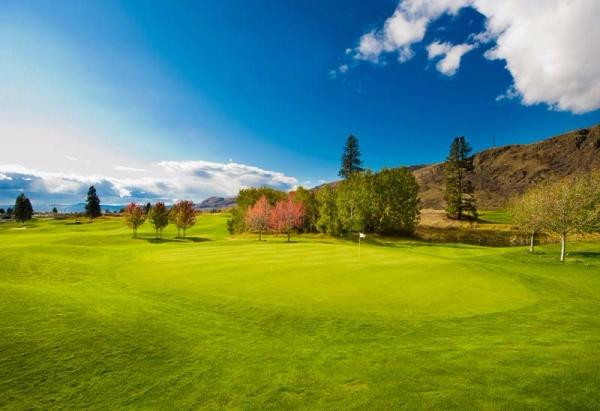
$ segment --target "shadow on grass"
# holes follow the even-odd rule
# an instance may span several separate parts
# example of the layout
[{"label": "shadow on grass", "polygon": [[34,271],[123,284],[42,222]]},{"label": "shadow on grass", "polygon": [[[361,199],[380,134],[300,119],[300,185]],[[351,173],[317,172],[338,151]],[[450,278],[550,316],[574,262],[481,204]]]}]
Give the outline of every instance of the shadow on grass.
[{"label": "shadow on grass", "polygon": [[[474,249],[480,249],[483,245],[474,244],[470,244],[462,242],[455,242],[447,241],[449,242],[434,241],[427,239],[417,237],[405,236],[401,236],[389,238],[383,237],[384,238],[379,238],[372,236],[366,240],[362,240],[362,244],[368,244],[381,247],[394,248],[404,248],[427,247],[436,247],[443,246],[447,248]],[[359,242],[355,239],[347,239],[347,240],[355,243]]]},{"label": "shadow on grass", "polygon": [[183,238],[178,238],[178,240],[185,242],[185,241],[192,242],[202,242],[213,241],[212,239],[200,237],[187,237]]},{"label": "shadow on grass", "polygon": [[168,243],[175,242],[179,242],[181,241],[175,239],[171,239],[151,238],[140,238],[138,237],[139,240],[144,240],[148,242],[149,243],[155,244]]},{"label": "shadow on grass", "polygon": [[568,252],[568,256],[571,257],[576,257],[595,258],[600,258],[600,252],[588,251],[582,251],[576,252],[578,251],[574,252]]},{"label": "shadow on grass", "polygon": [[166,238],[144,237],[138,236],[137,239],[145,241],[149,243],[156,244],[167,243],[171,243],[175,242],[177,243],[194,242],[196,243],[201,242],[214,241],[208,238],[196,237],[186,237]]}]

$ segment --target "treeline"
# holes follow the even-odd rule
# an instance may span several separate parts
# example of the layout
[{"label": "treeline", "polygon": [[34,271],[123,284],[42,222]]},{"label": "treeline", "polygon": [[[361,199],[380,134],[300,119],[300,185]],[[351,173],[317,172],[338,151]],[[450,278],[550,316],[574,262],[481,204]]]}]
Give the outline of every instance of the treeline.
[{"label": "treeline", "polygon": [[[407,168],[386,168],[376,173],[363,170],[358,143],[356,137],[350,136],[345,146],[339,175],[345,179],[338,183],[325,185],[317,189],[309,190],[301,187],[289,194],[268,187],[241,189],[237,198],[237,205],[231,211],[231,217],[228,221],[229,233],[256,232],[260,235],[266,232],[284,232],[289,235],[291,231],[304,232],[319,232],[334,235],[344,235],[354,232],[359,232],[400,235],[413,233],[419,220],[420,204],[418,197],[418,185],[412,172]],[[282,209],[285,204],[288,211],[284,217],[278,215],[277,209]],[[290,223],[280,224],[282,219],[287,219]]]},{"label": "treeline", "polygon": [[511,199],[509,209],[515,223],[521,228],[530,232],[530,252],[534,253],[534,246],[537,236],[542,232],[559,236],[561,244],[560,260],[564,262],[566,255],[566,247],[568,236],[575,233],[583,234],[600,231],[600,172],[584,174],[564,178],[554,182],[544,182],[532,188],[522,196]]}]

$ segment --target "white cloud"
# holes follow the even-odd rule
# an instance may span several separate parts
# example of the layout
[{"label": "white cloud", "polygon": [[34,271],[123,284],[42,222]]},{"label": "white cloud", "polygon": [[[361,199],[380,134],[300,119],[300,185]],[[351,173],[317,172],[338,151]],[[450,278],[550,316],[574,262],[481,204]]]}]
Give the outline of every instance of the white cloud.
[{"label": "white cloud", "polygon": [[75,157],[67,155],[68,156],[65,156],[66,159],[70,161],[77,161],[79,160]]},{"label": "white cloud", "polygon": [[400,2],[393,15],[386,20],[382,28],[365,34],[361,37],[354,56],[356,59],[378,62],[382,53],[396,53],[399,61],[404,62],[412,58],[414,54],[412,45],[423,40],[429,23],[446,13],[455,14],[465,5],[466,0],[405,0]]},{"label": "white cloud", "polygon": [[137,172],[146,173],[150,172],[150,171],[146,169],[133,167],[127,166],[117,166],[116,165],[115,170],[120,171],[126,171]]},{"label": "white cloud", "polygon": [[522,103],[527,105],[544,103],[556,109],[582,113],[600,108],[600,53],[598,53],[598,41],[600,41],[600,27],[597,23],[597,18],[600,14],[600,2],[596,0],[546,0],[538,2],[529,2],[514,0],[505,0],[501,2],[487,2],[479,0],[476,8],[487,17],[486,32],[495,39],[495,46],[486,54],[487,58],[504,60],[514,80],[514,89],[520,94]]},{"label": "white cloud", "polygon": [[495,100],[497,101],[506,100],[511,100],[519,98],[520,94],[519,93],[512,84],[506,91],[506,92],[497,96]]},{"label": "white cloud", "polygon": [[[258,167],[234,163],[227,164],[202,161],[163,161],[146,170],[148,175],[142,176],[117,177],[112,175],[67,173],[42,171],[17,165],[0,165],[0,203],[10,203],[23,190],[35,204],[64,203],[77,203],[84,200],[86,191],[91,184],[95,186],[103,203],[122,203],[133,201],[188,199],[199,201],[212,195],[235,196],[240,188],[255,186],[268,186],[287,191],[298,184],[297,179],[276,171],[266,170]],[[131,167],[121,167],[122,170],[131,171]]]},{"label": "white cloud", "polygon": [[466,43],[457,45],[453,45],[449,43],[441,43],[436,41],[430,44],[427,48],[428,54],[428,58],[432,59],[443,56],[436,65],[436,67],[443,75],[450,76],[454,75],[460,66],[461,59],[463,55],[475,48],[475,45]]},{"label": "white cloud", "polygon": [[441,47],[444,43],[428,48],[429,58],[445,55],[437,64],[438,70],[447,75],[453,75],[459,67],[462,55],[478,44],[489,44],[492,48],[485,53],[486,58],[505,61],[507,70],[511,73],[514,83],[511,89],[498,99],[520,97],[520,101],[526,105],[544,103],[555,109],[581,113],[588,112],[600,108],[600,55],[597,44],[600,39],[600,26],[596,20],[600,13],[600,0],[504,0],[500,1],[480,0],[402,0],[391,17],[385,21],[380,29],[373,30],[361,36],[352,56],[356,59],[380,62],[385,53],[395,53],[401,63],[409,59],[415,54],[411,46],[424,40],[428,25],[444,14],[456,14],[462,7],[472,7],[485,17],[486,30],[482,33],[471,33],[469,39],[474,44],[461,44],[449,49]]},{"label": "white cloud", "polygon": [[361,38],[359,44],[357,48],[357,53],[355,56],[357,59],[368,60],[375,62],[378,62],[379,56],[383,51],[383,41],[380,34],[373,31],[365,34]]},{"label": "white cloud", "polygon": [[335,79],[341,74],[343,75],[344,74],[348,71],[349,67],[349,65],[347,64],[341,64],[338,68],[330,70],[329,73],[330,78]]}]

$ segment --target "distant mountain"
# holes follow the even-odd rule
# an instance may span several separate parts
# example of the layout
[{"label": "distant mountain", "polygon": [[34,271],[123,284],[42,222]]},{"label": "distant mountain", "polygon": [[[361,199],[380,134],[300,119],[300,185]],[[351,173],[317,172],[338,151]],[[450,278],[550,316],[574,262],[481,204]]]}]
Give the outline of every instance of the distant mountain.
[{"label": "distant mountain", "polygon": [[[535,143],[523,145],[511,145],[485,150],[474,155],[474,171],[471,176],[476,189],[475,195],[480,208],[498,208],[503,206],[510,197],[522,193],[535,184],[543,180],[550,180],[600,168],[600,124],[592,127],[576,130]],[[443,199],[444,183],[443,163],[412,169],[420,186],[420,197],[424,208],[445,208],[445,203]]]},{"label": "distant mountain", "polygon": [[235,206],[236,202],[236,197],[230,197],[226,198],[222,197],[214,197],[214,196],[206,199],[196,206],[196,210],[197,209],[201,211],[220,210],[234,206]]},{"label": "distant mountain", "polygon": [[[61,204],[50,204],[45,207],[39,207],[39,211],[50,211],[55,206],[60,213],[80,213],[85,211],[85,203],[78,203],[76,204],[67,205]],[[115,205],[101,204],[101,209],[103,213],[108,211],[111,212],[117,212],[121,210],[125,205]]]}]

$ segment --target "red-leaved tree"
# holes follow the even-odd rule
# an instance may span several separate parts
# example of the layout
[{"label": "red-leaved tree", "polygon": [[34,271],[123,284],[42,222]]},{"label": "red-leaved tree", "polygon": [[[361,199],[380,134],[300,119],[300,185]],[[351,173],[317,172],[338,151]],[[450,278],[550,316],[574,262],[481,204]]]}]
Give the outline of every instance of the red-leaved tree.
[{"label": "red-leaved tree", "polygon": [[254,205],[248,208],[246,215],[246,223],[251,231],[257,231],[259,235],[259,241],[261,241],[262,233],[267,231],[269,227],[270,220],[272,209],[273,208],[269,203],[265,195],[263,195]]},{"label": "red-leaved tree", "polygon": [[302,203],[294,201],[294,196],[290,194],[288,197],[277,202],[271,213],[270,220],[270,226],[276,231],[287,234],[287,240],[289,243],[292,230],[301,226],[304,215],[304,208]]},{"label": "red-leaved tree", "polygon": [[173,205],[171,212],[170,219],[174,222],[178,229],[178,234],[181,229],[183,232],[183,239],[186,235],[186,230],[191,227],[196,223],[196,211],[194,207],[194,202],[187,200],[182,200]]}]

